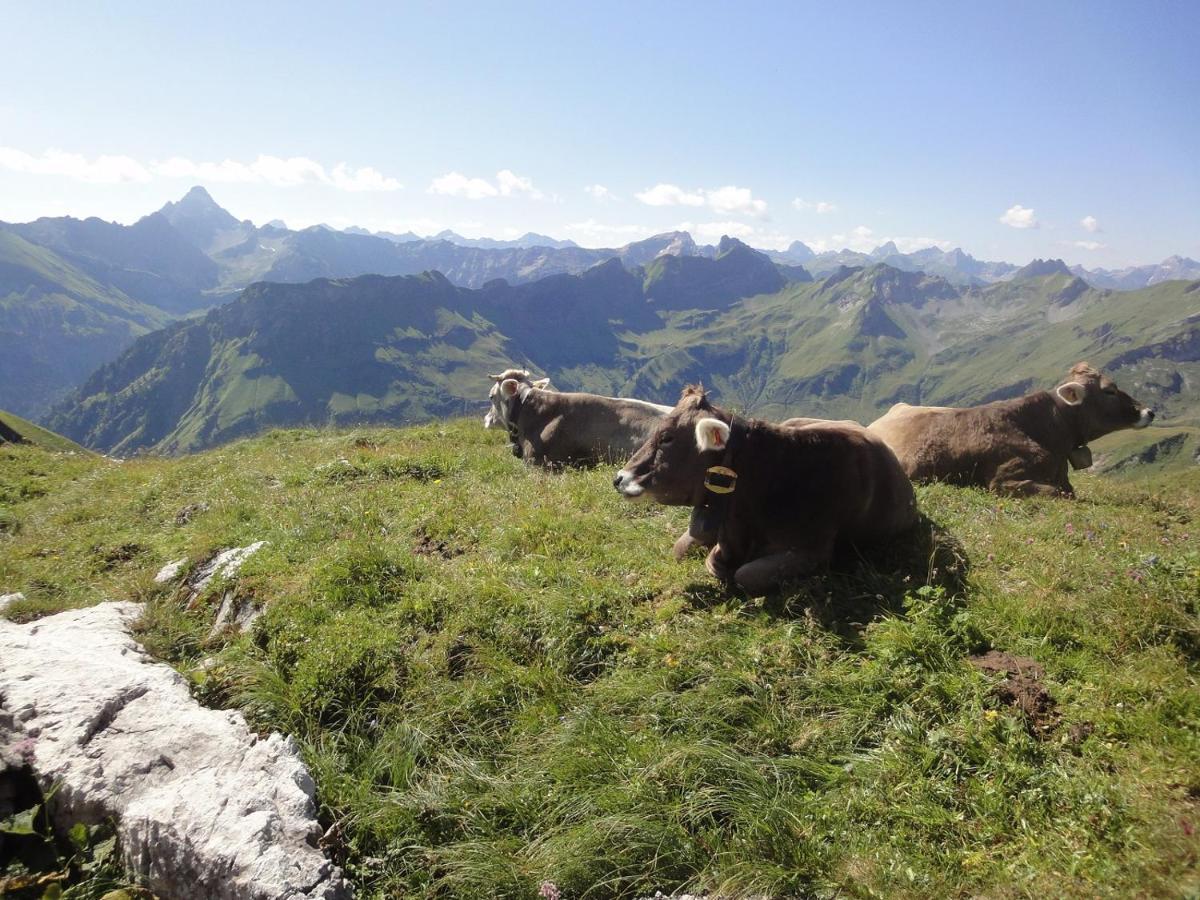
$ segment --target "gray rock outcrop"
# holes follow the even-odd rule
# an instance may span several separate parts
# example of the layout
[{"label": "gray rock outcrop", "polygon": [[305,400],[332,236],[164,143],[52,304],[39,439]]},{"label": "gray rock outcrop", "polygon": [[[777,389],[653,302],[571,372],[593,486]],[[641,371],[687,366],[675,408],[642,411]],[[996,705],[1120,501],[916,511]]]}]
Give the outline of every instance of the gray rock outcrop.
[{"label": "gray rock outcrop", "polygon": [[21,744],[44,791],[57,784],[53,812],[58,827],[114,817],[126,866],[149,888],[165,898],[203,897],[218,900],[340,900],[352,895],[339,870],[316,847],[321,833],[315,817],[314,785],[293,741],[276,733],[259,740],[238,712],[205,709],[191,697],[183,677],[167,665],[154,662],[128,633],[129,624],[142,613],[138,603],[108,603],[66,612],[23,625],[0,621],[0,744]]}]

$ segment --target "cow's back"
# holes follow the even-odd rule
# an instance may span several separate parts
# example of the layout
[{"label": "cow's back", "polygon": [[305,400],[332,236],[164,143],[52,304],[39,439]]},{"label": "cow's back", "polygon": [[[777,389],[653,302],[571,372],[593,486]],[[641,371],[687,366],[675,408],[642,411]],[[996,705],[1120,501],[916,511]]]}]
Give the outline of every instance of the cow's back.
[{"label": "cow's back", "polygon": [[613,398],[584,393],[541,392],[533,390],[525,397],[519,438],[533,449],[531,461],[554,463],[592,463],[624,460],[645,443],[669,408],[633,399]]},{"label": "cow's back", "polygon": [[986,485],[1004,458],[1014,430],[1002,404],[963,408],[912,406],[898,403],[886,414],[869,425],[869,430],[883,440],[895,455],[908,477],[915,481],[945,481],[958,484]]},{"label": "cow's back", "polygon": [[887,444],[859,423],[847,421],[815,421],[799,426],[767,426],[772,447],[759,458],[739,461],[738,466],[762,467],[770,474],[758,484],[745,515],[752,519],[746,527],[763,532],[770,543],[787,543],[791,530],[808,531],[815,516],[823,527],[833,528],[840,542],[870,543],[906,530],[916,522],[916,504],[911,482]]}]

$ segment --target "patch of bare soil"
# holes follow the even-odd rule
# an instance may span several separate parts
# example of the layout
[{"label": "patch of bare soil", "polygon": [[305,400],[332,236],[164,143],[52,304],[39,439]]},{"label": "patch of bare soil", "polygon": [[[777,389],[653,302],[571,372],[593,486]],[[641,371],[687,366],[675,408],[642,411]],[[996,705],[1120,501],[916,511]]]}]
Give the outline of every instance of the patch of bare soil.
[{"label": "patch of bare soil", "polygon": [[[1032,736],[1046,740],[1058,726],[1060,718],[1056,702],[1041,682],[1045,675],[1044,668],[1032,658],[1015,656],[1006,652],[993,650],[985,654],[968,658],[970,663],[978,669],[989,674],[1002,674],[1007,677],[996,686],[996,697],[1003,703],[1019,711],[1024,716],[1027,729]],[[1080,739],[1087,736],[1081,734]]]},{"label": "patch of bare soil", "polygon": [[418,536],[418,540],[414,548],[414,552],[421,555],[436,556],[447,560],[461,555],[466,551],[443,540],[437,540],[422,531]]}]

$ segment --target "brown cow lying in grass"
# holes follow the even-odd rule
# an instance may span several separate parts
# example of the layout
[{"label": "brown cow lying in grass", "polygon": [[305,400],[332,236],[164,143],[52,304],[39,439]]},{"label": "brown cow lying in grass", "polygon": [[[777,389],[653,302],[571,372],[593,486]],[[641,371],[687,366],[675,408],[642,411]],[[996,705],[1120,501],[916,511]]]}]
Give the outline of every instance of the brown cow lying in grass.
[{"label": "brown cow lying in grass", "polygon": [[503,419],[504,411],[504,403],[500,391],[500,386],[505,380],[513,379],[522,385],[527,385],[544,390],[555,390],[551,384],[549,377],[533,380],[532,373],[524,369],[511,368],[498,375],[488,375],[494,382],[489,392],[489,401],[492,407],[485,415],[483,424],[486,429],[506,427]]},{"label": "brown cow lying in grass", "polygon": [[644,442],[670,408],[640,400],[608,397],[586,393],[561,393],[540,388],[536,382],[509,377],[498,382],[498,421],[508,429],[514,453],[530,463],[541,465],[583,465],[624,458]]},{"label": "brown cow lying in grass", "polygon": [[809,574],[828,563],[837,544],[865,544],[887,539],[912,527],[918,521],[912,485],[885,444],[857,423],[813,421],[789,426],[739,419],[711,405],[702,389],[689,387],[677,405],[614,479],[614,486],[627,498],[647,497],[668,505],[702,506],[714,487],[725,494],[725,507],[706,565],[710,573],[726,582],[733,581],[753,596],[768,593],[787,579]]},{"label": "brown cow lying in grass", "polygon": [[1155,414],[1118,388],[1112,380],[1082,361],[1071,368],[1067,380],[1052,392],[1042,391],[1019,398],[969,408],[915,407],[901,402],[868,427],[891,447],[906,472],[914,481],[937,481],[984,487],[999,493],[1019,495],[1075,495],[1068,479],[1068,463],[1079,469],[1092,465],[1088,442],[1118,429],[1147,427]]}]

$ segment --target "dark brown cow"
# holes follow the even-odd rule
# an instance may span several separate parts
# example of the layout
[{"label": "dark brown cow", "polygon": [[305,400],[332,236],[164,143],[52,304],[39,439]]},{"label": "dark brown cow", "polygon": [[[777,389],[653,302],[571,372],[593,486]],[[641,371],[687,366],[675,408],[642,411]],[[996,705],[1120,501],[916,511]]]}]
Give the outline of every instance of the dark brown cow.
[{"label": "dark brown cow", "polygon": [[1068,478],[1068,465],[1083,469],[1092,464],[1088,442],[1119,429],[1147,427],[1155,413],[1118,389],[1113,381],[1082,361],[1071,369],[1066,381],[1052,392],[1042,391],[1019,398],[966,408],[920,407],[898,404],[868,427],[891,447],[909,476],[915,481],[937,481],[984,487],[999,493],[1018,495],[1075,495]]},{"label": "dark brown cow", "polygon": [[515,453],[527,462],[540,465],[585,464],[617,460],[625,457],[644,442],[671,408],[639,400],[607,397],[585,393],[562,393],[541,389],[512,377],[498,383],[501,406],[500,422],[508,429]]},{"label": "dark brown cow", "polygon": [[812,572],[828,563],[837,543],[865,544],[893,537],[918,521],[912,486],[888,447],[858,423],[805,420],[806,424],[787,426],[736,418],[710,404],[702,388],[688,388],[672,411],[614,479],[614,486],[627,498],[647,497],[666,505],[703,506],[710,491],[705,480],[720,490],[728,488],[729,477],[720,468],[734,471],[733,490],[724,493],[724,509],[706,565],[712,575],[736,583],[752,595],[767,593],[785,580]]}]

